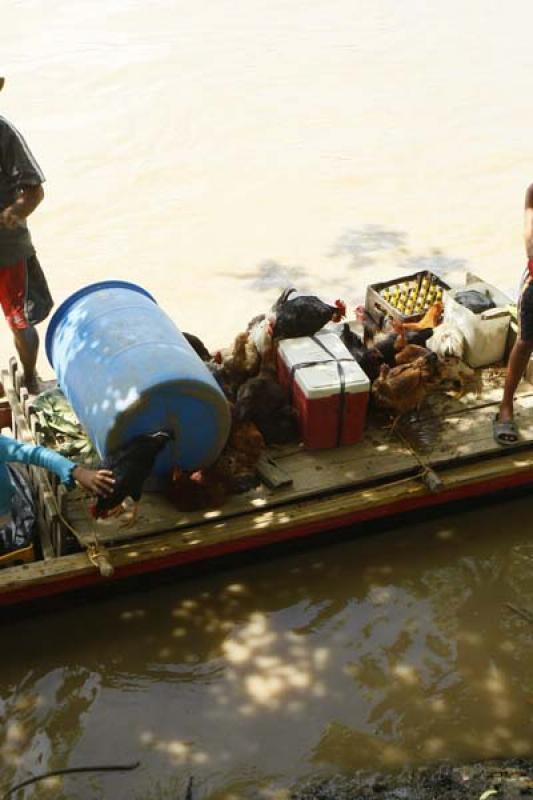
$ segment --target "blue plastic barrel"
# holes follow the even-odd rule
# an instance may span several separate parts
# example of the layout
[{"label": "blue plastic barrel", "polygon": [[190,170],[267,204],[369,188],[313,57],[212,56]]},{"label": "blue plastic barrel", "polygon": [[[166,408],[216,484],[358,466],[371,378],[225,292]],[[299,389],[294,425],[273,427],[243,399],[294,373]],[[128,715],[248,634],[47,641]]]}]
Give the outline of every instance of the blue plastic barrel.
[{"label": "blue plastic barrel", "polygon": [[46,351],[61,388],[102,458],[138,435],[165,429],[174,431],[175,439],[159,456],[155,468],[156,475],[165,477],[176,465],[186,470],[195,470],[213,463],[225,445],[230,430],[230,410],[225,396],[207,368],[172,321],[148,292],[133,283],[111,280],[86,286],[68,297],[58,308],[50,321],[46,337]]}]

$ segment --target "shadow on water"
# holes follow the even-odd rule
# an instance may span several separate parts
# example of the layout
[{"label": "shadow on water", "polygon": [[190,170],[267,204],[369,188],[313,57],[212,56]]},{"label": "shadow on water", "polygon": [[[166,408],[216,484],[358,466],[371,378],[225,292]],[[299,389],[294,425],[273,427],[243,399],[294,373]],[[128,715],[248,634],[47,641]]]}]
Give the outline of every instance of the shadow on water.
[{"label": "shadow on water", "polygon": [[360,227],[349,228],[343,233],[338,238],[329,254],[330,258],[348,257],[348,266],[352,269],[370,266],[376,263],[376,258],[386,253],[390,253],[397,257],[407,254],[407,233],[373,224]]},{"label": "shadow on water", "polygon": [[20,621],[3,629],[3,661],[0,673],[0,756],[3,780],[22,780],[29,772],[100,761],[142,761],[138,775],[91,779],[117,799],[153,796],[155,780],[176,781],[194,773],[199,797],[250,797],[261,788],[320,771],[385,768],[446,758],[528,755],[533,682],[528,664],[533,627],[516,609],[533,609],[530,577],[533,548],[520,522],[530,514],[531,500],[525,498],[503,506],[424,522],[330,547],[268,560],[190,581],[180,580],[151,591],[72,608],[52,616]]},{"label": "shadow on water", "polygon": [[[433,248],[429,252],[415,253],[409,248],[407,232],[375,224],[347,228],[337,239],[327,253],[323,273],[318,275],[301,265],[289,265],[273,259],[267,259],[259,263],[256,268],[242,273],[223,273],[223,277],[234,279],[244,283],[250,291],[272,294],[286,286],[294,286],[303,292],[340,296],[351,299],[357,295],[359,301],[363,297],[367,282],[376,282],[390,275],[429,270],[438,275],[442,276],[466,269],[468,265],[467,259],[448,255],[438,248]],[[359,286],[355,281],[365,281]]]}]

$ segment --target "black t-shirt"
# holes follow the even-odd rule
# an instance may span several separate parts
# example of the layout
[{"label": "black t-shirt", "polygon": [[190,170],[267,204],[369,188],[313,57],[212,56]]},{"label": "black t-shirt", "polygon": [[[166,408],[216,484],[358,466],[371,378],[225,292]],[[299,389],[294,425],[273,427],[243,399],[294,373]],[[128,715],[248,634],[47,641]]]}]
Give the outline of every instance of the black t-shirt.
[{"label": "black t-shirt", "polygon": [[[4,117],[0,116],[0,212],[13,203],[21,189],[28,186],[37,186],[43,183],[45,178],[43,173],[20,132]],[[35,253],[28,227],[24,224],[11,231],[0,226],[0,267],[16,263],[20,258],[29,256]]]}]

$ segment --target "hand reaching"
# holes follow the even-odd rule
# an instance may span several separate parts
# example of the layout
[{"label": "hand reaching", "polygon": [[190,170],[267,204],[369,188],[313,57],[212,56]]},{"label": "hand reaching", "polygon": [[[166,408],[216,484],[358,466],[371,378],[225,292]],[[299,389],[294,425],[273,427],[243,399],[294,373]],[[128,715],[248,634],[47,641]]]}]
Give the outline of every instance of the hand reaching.
[{"label": "hand reaching", "polygon": [[93,493],[104,497],[112,494],[115,481],[112,471],[105,469],[93,470],[80,466],[76,466],[72,473],[73,478],[84,488]]}]

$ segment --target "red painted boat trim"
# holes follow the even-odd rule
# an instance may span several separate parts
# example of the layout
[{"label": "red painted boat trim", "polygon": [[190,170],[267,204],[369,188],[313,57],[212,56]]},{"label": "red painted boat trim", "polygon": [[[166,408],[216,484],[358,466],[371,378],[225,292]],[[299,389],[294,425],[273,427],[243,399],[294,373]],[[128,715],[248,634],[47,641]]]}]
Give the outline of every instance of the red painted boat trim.
[{"label": "red painted boat trim", "polygon": [[[521,473],[469,484],[453,489],[406,498],[364,510],[353,511],[333,517],[280,530],[266,531],[260,534],[200,547],[185,551],[117,567],[111,581],[135,576],[231,554],[259,548],[272,544],[350,526],[360,522],[400,515],[409,511],[449,504],[461,500],[499,492],[507,488],[516,488],[533,483],[533,469]],[[90,573],[29,586],[24,589],[10,591],[0,595],[0,606],[4,606],[27,602],[40,598],[101,584],[103,580],[96,569]]]}]

